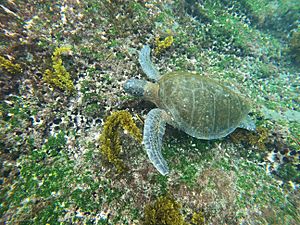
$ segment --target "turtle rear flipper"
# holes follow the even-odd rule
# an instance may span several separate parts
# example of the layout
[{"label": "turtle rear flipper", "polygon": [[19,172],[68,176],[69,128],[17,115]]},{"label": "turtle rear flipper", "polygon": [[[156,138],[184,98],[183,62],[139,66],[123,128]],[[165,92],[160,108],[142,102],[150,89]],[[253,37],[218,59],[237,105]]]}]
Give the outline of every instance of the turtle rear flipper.
[{"label": "turtle rear flipper", "polygon": [[143,70],[149,78],[156,81],[159,79],[160,75],[157,69],[151,61],[150,56],[150,52],[151,50],[149,46],[145,44],[139,53],[139,62]]},{"label": "turtle rear flipper", "polygon": [[256,127],[255,123],[251,118],[249,115],[240,123],[241,124],[237,127],[241,128],[251,131],[256,131]]},{"label": "turtle rear flipper", "polygon": [[161,153],[162,143],[162,139],[165,132],[165,128],[166,124],[165,117],[166,112],[163,110],[157,109],[153,109],[149,112],[145,121],[143,140],[146,150],[147,153],[150,160],[155,167],[162,175],[166,175],[169,171],[167,164],[163,157]]}]

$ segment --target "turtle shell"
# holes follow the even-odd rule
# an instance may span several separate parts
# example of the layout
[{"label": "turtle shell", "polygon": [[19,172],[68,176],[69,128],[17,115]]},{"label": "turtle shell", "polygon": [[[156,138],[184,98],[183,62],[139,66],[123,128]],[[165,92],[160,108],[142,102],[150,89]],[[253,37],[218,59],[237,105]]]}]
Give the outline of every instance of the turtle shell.
[{"label": "turtle shell", "polygon": [[250,109],[248,101],[238,94],[226,87],[206,77],[196,74],[185,72],[173,72],[163,75],[158,81],[159,89],[158,93],[159,101],[159,107],[163,109],[172,116],[171,126],[172,125],[184,131],[191,136],[201,139],[214,139],[226,136],[237,128],[241,122],[247,115]]}]

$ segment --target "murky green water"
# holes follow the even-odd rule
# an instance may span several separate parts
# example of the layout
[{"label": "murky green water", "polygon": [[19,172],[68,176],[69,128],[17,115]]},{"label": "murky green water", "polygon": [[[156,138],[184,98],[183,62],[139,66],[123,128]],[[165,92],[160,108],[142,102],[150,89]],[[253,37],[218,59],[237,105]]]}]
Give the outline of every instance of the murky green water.
[{"label": "murky green water", "polygon": [[[1,197],[0,218],[1,224],[175,224],[299,224],[300,142],[300,78],[299,74],[300,52],[300,3],[294,0],[214,1],[178,0],[174,1],[112,0],[101,0],[27,1],[13,0],[0,2],[0,143]],[[256,124],[256,132],[238,128],[224,138],[208,140],[197,139],[176,128],[179,120],[188,121],[195,130],[201,126],[201,121],[214,124],[213,131],[223,120],[222,105],[214,104],[209,93],[205,99],[200,95],[202,88],[181,79],[167,88],[167,92],[174,107],[189,116],[165,114],[170,107],[164,108],[160,102],[164,99],[161,93],[156,96],[157,86],[139,86],[137,95],[146,95],[146,100],[125,93],[123,86],[128,79],[146,80],[158,84],[155,80],[172,71],[186,71],[216,82],[222,86],[213,86],[211,93],[223,100],[219,87],[225,87],[236,96],[241,96],[249,105],[249,118]],[[152,163],[147,154],[147,145],[157,154],[161,152],[168,165],[169,173],[163,176],[156,168],[159,162]],[[144,45],[150,46],[151,56],[143,61],[139,60],[140,51]],[[150,119],[154,108],[165,109]],[[150,62],[157,71],[147,71]],[[237,106],[229,115],[236,113],[242,108]],[[178,95],[183,90],[194,95]],[[197,115],[200,120],[191,120],[190,115]],[[151,126],[144,136],[143,129]],[[236,97],[231,100],[238,106]],[[152,99],[156,105],[147,100]]]}]

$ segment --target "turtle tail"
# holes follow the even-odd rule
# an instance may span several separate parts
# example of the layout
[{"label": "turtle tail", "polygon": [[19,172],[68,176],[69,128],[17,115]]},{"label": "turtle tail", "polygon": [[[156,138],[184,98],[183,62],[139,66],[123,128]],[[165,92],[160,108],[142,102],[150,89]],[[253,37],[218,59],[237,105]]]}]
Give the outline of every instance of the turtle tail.
[{"label": "turtle tail", "polygon": [[139,53],[139,62],[143,70],[150,79],[154,80],[158,80],[159,76],[160,77],[159,73],[157,69],[151,61],[150,56],[150,52],[151,50],[149,46],[145,44]]},{"label": "turtle tail", "polygon": [[167,164],[161,153],[162,143],[162,139],[165,132],[165,128],[166,124],[163,114],[166,112],[160,109],[152,109],[148,114],[145,123],[143,138],[143,140],[146,150],[148,156],[150,160],[155,167],[162,175],[166,175],[169,171]]}]

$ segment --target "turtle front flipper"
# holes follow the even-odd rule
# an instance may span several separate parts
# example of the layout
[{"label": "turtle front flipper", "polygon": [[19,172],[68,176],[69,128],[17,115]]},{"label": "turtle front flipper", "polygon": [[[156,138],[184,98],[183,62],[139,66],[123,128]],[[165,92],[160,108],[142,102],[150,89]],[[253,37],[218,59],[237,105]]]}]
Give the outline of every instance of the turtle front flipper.
[{"label": "turtle front flipper", "polygon": [[166,175],[169,171],[167,164],[163,157],[161,153],[162,143],[162,139],[165,132],[166,121],[165,119],[167,115],[165,111],[157,108],[153,109],[149,112],[145,121],[143,140],[146,150],[147,153],[150,160],[155,167],[162,175]]},{"label": "turtle front flipper", "polygon": [[151,50],[149,46],[145,44],[139,53],[139,62],[143,70],[150,79],[154,80],[158,80],[159,76],[160,77],[159,73],[157,69],[151,61],[150,56],[150,52]]}]

